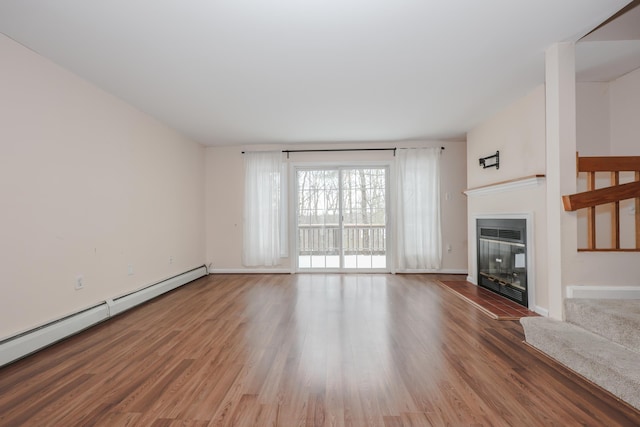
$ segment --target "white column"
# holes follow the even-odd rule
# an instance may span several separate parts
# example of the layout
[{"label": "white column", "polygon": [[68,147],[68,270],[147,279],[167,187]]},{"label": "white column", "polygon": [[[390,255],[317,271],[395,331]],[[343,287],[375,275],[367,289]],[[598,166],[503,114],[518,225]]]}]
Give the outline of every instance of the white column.
[{"label": "white column", "polygon": [[576,175],[576,120],[575,55],[574,43],[555,43],[546,50],[546,153],[547,213],[547,253],[549,301],[549,316],[558,319],[563,319],[563,308],[564,288],[570,283],[577,260],[577,217],[575,212],[563,212],[561,196],[576,193],[577,182]]}]

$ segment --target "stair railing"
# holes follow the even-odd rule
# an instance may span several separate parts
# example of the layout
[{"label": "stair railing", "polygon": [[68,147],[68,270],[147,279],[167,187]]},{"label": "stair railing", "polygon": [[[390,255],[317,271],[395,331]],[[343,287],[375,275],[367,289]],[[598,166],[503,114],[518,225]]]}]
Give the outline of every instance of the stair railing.
[{"label": "stair railing", "polygon": [[[563,196],[564,211],[575,211],[579,209],[587,209],[587,248],[580,248],[579,251],[640,251],[640,156],[630,156],[618,157],[614,156],[602,157],[583,157],[577,156],[577,173],[587,173],[587,191],[570,195]],[[635,248],[628,248],[624,249],[620,247],[620,200],[635,199]],[[596,205],[612,204],[611,227],[611,248],[602,249],[596,248]],[[610,187],[596,189],[596,172],[610,172]],[[620,185],[620,172],[634,172],[636,181]]]}]

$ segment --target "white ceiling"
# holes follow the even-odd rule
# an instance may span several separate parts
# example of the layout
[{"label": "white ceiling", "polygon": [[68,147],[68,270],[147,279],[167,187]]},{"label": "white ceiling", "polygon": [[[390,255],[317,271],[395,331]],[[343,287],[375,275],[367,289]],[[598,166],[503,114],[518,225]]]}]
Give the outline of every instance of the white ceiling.
[{"label": "white ceiling", "polygon": [[198,141],[208,145],[305,142],[328,142],[463,138],[467,131],[544,80],[544,51],[552,42],[577,40],[627,4],[627,0],[173,0],[1,0],[0,5],[0,28],[1,32]]}]

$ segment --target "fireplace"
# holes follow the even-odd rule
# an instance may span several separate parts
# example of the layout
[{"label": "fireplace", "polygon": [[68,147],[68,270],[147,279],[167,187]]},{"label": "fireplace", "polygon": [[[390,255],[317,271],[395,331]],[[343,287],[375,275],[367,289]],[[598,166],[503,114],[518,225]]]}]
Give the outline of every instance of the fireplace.
[{"label": "fireplace", "polygon": [[524,306],[528,307],[527,288],[527,262],[526,219],[504,219],[477,219],[478,284],[483,287],[495,292]]}]

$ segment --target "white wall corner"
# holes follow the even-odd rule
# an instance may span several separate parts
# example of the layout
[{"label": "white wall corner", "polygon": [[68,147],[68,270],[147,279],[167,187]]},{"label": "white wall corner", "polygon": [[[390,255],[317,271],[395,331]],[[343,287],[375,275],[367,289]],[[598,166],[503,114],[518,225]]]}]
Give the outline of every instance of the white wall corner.
[{"label": "white wall corner", "polygon": [[545,55],[545,83],[546,129],[546,209],[547,237],[546,256],[547,260],[548,306],[550,317],[557,319],[563,319],[563,287],[575,272],[576,266],[570,259],[577,250],[577,222],[576,215],[567,214],[562,207],[562,195],[575,193],[577,184],[575,160],[576,144],[576,100],[575,77],[575,47],[573,42],[555,43],[547,49]]}]

